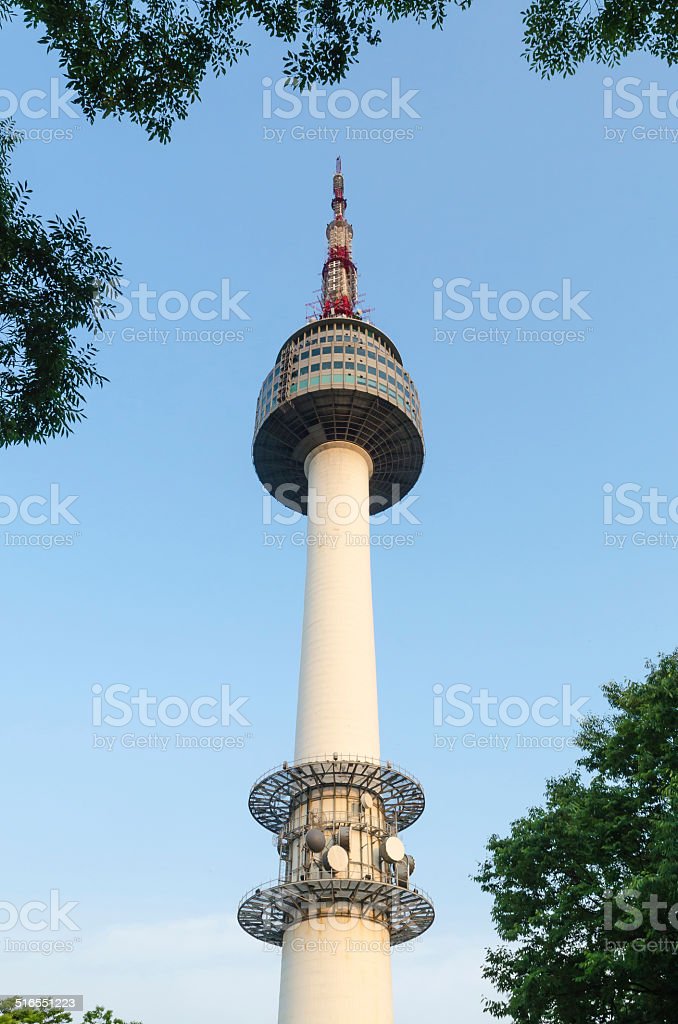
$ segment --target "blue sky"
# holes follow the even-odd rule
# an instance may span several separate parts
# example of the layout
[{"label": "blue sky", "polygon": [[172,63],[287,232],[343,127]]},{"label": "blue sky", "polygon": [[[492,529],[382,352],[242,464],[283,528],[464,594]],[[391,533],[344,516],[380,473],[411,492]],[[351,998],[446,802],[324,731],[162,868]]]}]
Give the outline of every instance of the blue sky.
[{"label": "blue sky", "polygon": [[[87,419],[71,438],[2,454],[0,515],[54,484],[76,522],[2,524],[4,783],[3,899],[19,906],[58,890],[63,901],[77,901],[73,951],[10,954],[0,934],[2,991],[81,993],[145,1024],[179,1024],[195,1007],[258,1024],[275,1020],[279,959],[236,928],[233,914],[242,893],[277,873],[275,847],[246,811],[250,783],[292,753],[304,567],[294,528],[265,523],[266,508],[249,457],[257,390],[285,338],[300,325],[319,285],[335,156],[342,153],[361,289],[375,321],[396,341],[421,394],[427,445],[427,464],[416,490],[416,525],[374,527],[376,536],[405,532],[407,546],[374,548],[373,567],[383,752],[424,781],[427,814],[404,839],[417,860],[417,882],[436,899],[437,925],[413,951],[394,956],[397,1024],[453,1002],[466,1024],[482,1021],[480,964],[492,936],[488,902],[470,880],[488,838],[540,799],[546,778],[569,769],[575,755],[552,737],[573,736],[573,726],[505,725],[437,725],[433,687],[459,685],[528,703],[570,690],[590,711],[603,709],[598,686],[610,678],[641,677],[645,659],[675,647],[675,521],[605,522],[604,485],[632,485],[634,495],[677,495],[675,414],[675,244],[669,210],[675,184],[675,143],[647,133],[678,126],[675,110],[662,119],[647,101],[635,118],[605,117],[606,75],[676,91],[678,75],[651,59],[634,57],[612,72],[588,66],[569,81],[542,82],[521,59],[520,5],[479,0],[471,12],[452,11],[443,34],[409,23],[386,27],[382,46],[364,53],[330,110],[376,90],[416,92],[402,116],[333,118],[324,97],[297,117],[265,116],[269,82],[280,79],[283,49],[257,33],[252,56],[218,82],[208,79],[200,102],[164,148],[127,123],[16,114],[19,129],[73,134],[47,142],[26,140],[15,153],[14,176],[30,180],[38,213],[82,211],[94,236],[121,257],[129,287],[193,296],[202,291],[247,292],[227,321],[144,319],[137,305],[102,343],[98,364],[111,383],[88,398]],[[250,724],[217,728],[96,728],[91,689],[115,684],[189,702],[228,686]],[[498,293],[584,292],[584,317],[489,321],[475,308],[468,320],[436,319],[434,280],[454,281],[466,295],[484,283]],[[2,29],[0,88],[18,96],[49,88],[59,63],[18,23]],[[235,750],[177,750],[176,734],[233,737]],[[170,738],[168,749],[121,749],[124,735]],[[507,736],[507,749],[478,749],[478,737]],[[517,732],[549,742],[539,750],[518,749]],[[211,331],[210,340],[176,341],[176,330]],[[544,341],[519,342],[518,329],[553,332]],[[470,340],[490,329],[508,332],[507,342]],[[112,752],[94,747],[102,734],[117,740]],[[170,331],[166,341],[143,339],[143,331]],[[346,139],[346,130],[377,132],[367,139]],[[266,545],[265,533],[284,537],[281,547]],[[583,339],[556,343],[566,329]],[[630,515],[617,500],[612,516]]]}]

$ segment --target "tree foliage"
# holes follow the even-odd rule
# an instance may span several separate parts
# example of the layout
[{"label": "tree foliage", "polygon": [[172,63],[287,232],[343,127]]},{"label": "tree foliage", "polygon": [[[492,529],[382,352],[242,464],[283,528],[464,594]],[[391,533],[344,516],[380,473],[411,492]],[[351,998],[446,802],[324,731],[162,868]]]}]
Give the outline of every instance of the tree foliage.
[{"label": "tree foliage", "polygon": [[[84,1014],[82,1024],[126,1024],[123,1020],[117,1017],[114,1017],[112,1011],[108,1010],[101,1006],[97,1006],[95,1009],[88,1011]],[[136,1021],[129,1024],[141,1024]]]},{"label": "tree foliage", "polygon": [[[364,44],[375,45],[381,41],[380,22],[409,18],[441,28],[449,5],[443,0],[145,0],[0,0],[0,19],[22,16],[26,23],[41,32],[40,42],[58,53],[61,66],[86,116],[127,116],[165,143],[176,120],[186,118],[191,104],[199,98],[201,85],[208,71],[220,75],[252,49],[244,29],[254,25],[291,46],[283,60],[283,72],[302,89],[313,83],[335,83],[344,77]],[[634,51],[646,51],[673,64],[678,58],[678,6],[674,0],[533,0],[523,13],[525,55],[532,67],[543,75],[571,74],[587,59],[611,65]],[[473,0],[450,0],[456,7],[469,8]]]},{"label": "tree foliage", "polygon": [[[46,1009],[16,1006],[16,997],[0,1001],[0,1024],[72,1024],[72,1016],[70,1012],[59,1009],[46,1008]],[[92,1010],[87,1011],[82,1018],[82,1024],[126,1024],[121,1018],[114,1017],[112,1011],[108,1010],[101,1006],[97,1006]],[[130,1022],[130,1024],[140,1024],[140,1022]]]},{"label": "tree foliage", "polygon": [[610,716],[587,718],[576,741],[582,752],[576,771],[548,783],[545,806],[533,808],[513,825],[507,838],[491,837],[477,880],[493,900],[492,916],[503,945],[488,951],[484,972],[503,998],[488,1001],[487,1009],[494,1017],[533,1024],[674,1024],[678,1002],[678,918],[667,910],[678,902],[678,651],[649,666],[645,682],[609,683],[603,688],[612,709]]},{"label": "tree foliage", "polygon": [[28,209],[31,192],[26,183],[16,184],[9,179],[10,156],[16,142],[12,122],[0,119],[0,447],[71,433],[74,424],[83,418],[84,390],[105,380],[94,367],[95,345],[91,342],[81,344],[75,339],[78,328],[94,333],[113,304],[99,297],[102,287],[113,289],[121,269],[105,248],[95,247],[78,212],[65,220],[58,217],[45,224]]},{"label": "tree foliage", "polygon": [[10,998],[0,1001],[0,1024],[70,1024],[72,1017],[70,1013],[57,1009],[40,1009],[28,1007],[15,1007],[15,999]]},{"label": "tree foliage", "polygon": [[[284,59],[284,73],[303,88],[314,82],[331,83],[339,81],[357,58],[361,44],[379,44],[381,37],[378,21],[409,17],[441,26],[445,15],[446,0],[194,0],[190,3],[179,0],[59,0],[48,2],[0,0],[0,17],[22,13],[27,24],[42,30],[41,42],[59,53],[60,63],[87,117],[92,120],[98,115],[127,116],[165,143],[175,120],[186,118],[191,103],[199,98],[200,87],[208,70],[220,76],[252,47],[242,34],[246,23],[253,22],[273,37],[294,44]],[[457,6],[468,7],[470,0],[452,0]]]},{"label": "tree foliage", "polygon": [[636,51],[643,51],[665,60],[670,66],[678,61],[678,5],[675,0],[533,0],[524,14],[525,36],[525,55],[531,66],[545,77],[573,74],[586,59],[611,66],[618,64],[622,58]]}]

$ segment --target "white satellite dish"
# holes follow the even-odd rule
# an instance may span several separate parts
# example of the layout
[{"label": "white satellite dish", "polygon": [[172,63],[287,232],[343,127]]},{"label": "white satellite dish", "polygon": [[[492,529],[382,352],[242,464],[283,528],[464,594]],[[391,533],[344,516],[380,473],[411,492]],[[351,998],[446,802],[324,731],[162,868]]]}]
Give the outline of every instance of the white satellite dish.
[{"label": "white satellite dish", "polygon": [[347,870],[349,862],[349,856],[347,851],[342,847],[335,843],[326,851],[324,859],[326,868],[335,872],[342,872]]},{"label": "white satellite dish", "polygon": [[394,836],[390,836],[382,842],[380,849],[382,859],[388,863],[392,864],[396,864],[403,860],[405,853],[404,845],[398,837]]}]

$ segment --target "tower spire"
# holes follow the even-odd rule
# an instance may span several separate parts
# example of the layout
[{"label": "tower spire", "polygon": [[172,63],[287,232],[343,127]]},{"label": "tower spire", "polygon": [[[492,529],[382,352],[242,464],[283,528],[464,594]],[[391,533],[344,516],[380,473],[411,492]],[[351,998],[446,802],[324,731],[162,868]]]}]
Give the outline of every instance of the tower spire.
[{"label": "tower spire", "polygon": [[345,220],[345,212],[347,204],[344,193],[344,179],[342,171],[341,157],[337,157],[335,172],[333,180],[333,196],[331,205],[335,218],[327,225],[328,254],[322,271],[322,317],[339,315],[356,316],[354,307],[357,300],[357,269],[352,260],[352,244],[353,230],[351,224]]}]

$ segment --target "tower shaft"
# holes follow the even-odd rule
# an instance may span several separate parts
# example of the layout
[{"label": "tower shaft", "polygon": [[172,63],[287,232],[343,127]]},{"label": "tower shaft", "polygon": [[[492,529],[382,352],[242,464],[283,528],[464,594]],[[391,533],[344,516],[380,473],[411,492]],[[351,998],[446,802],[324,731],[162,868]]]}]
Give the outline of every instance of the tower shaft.
[{"label": "tower shaft", "polygon": [[369,482],[373,464],[364,449],[348,442],[330,442],[315,448],[305,461],[309,490],[307,561],[297,719],[295,760],[330,756],[335,752],[379,759],[378,709],[370,562]]},{"label": "tower shaft", "polygon": [[[323,444],[312,451],[305,464],[309,487],[308,542],[295,758],[299,761],[332,756],[333,752],[379,759],[379,735],[369,541],[369,481],[373,463],[363,448],[341,441]],[[347,904],[339,913],[330,912],[289,927],[283,941],[278,1024],[299,1024],[314,1019],[320,1008],[325,1024],[392,1024],[390,937],[386,923],[377,919],[360,919]],[[322,793],[311,803],[320,819],[323,811]],[[349,795],[338,798],[348,814]]]},{"label": "tower shaft", "polygon": [[331,917],[302,922],[288,929],[283,943],[281,981],[278,1024],[304,1024],[319,1019],[325,1024],[392,1024],[393,1018],[390,946],[387,926],[344,917]]}]

